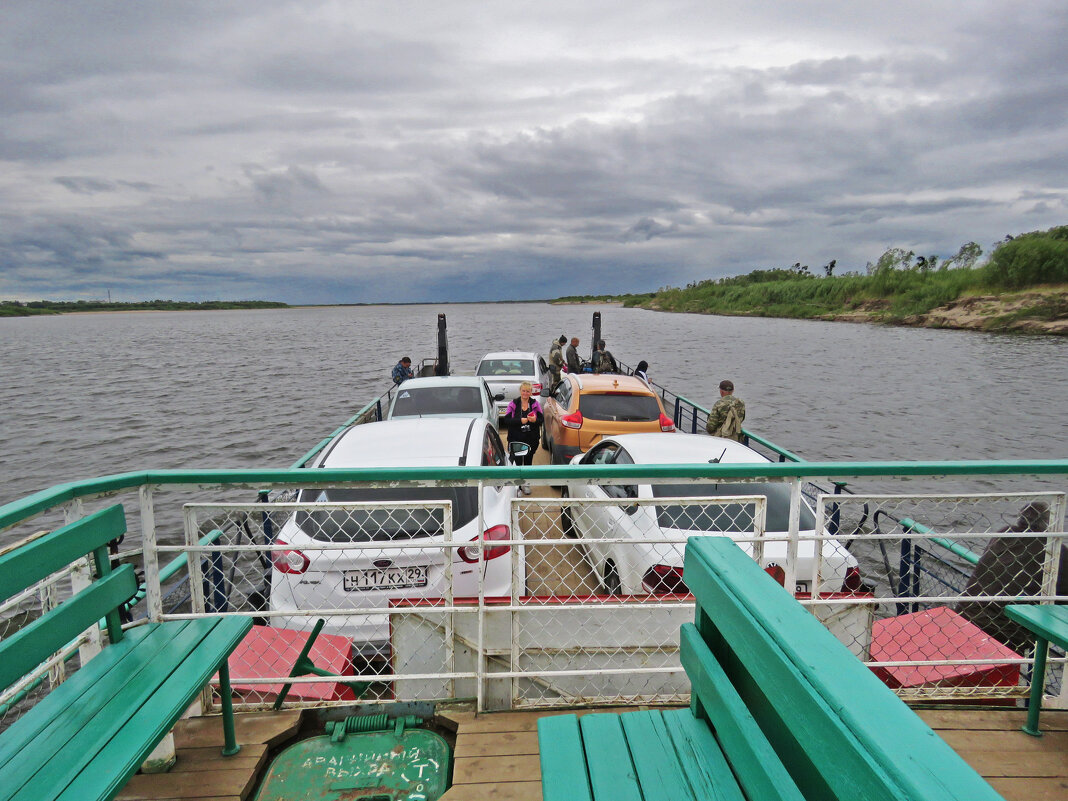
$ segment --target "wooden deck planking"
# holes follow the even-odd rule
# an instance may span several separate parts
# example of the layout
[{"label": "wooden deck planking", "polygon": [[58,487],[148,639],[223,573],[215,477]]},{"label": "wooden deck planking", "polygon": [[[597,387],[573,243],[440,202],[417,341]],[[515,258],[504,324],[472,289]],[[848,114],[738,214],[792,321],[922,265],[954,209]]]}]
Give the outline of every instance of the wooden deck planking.
[{"label": "wooden deck planking", "polygon": [[[1008,801],[1065,801],[1068,797],[1068,711],[1044,711],[1041,723],[1046,736],[1034,739],[1020,731],[1027,711],[983,709],[920,709],[917,713]],[[502,801],[541,801],[540,764],[537,755],[537,719],[545,715],[568,714],[571,710],[506,712],[479,715],[469,712],[455,712],[445,715],[457,727],[453,785],[441,801],[482,801],[493,798]],[[573,710],[580,715],[608,709]]]},{"label": "wooden deck planking", "polygon": [[220,750],[224,741],[220,717],[203,717],[180,720],[174,729],[177,763],[170,772],[161,774],[136,774],[116,797],[118,801],[246,801],[255,788],[266,762],[269,748],[293,736],[299,728],[301,717],[300,710],[235,715],[235,731],[242,750],[232,758],[222,757]]},{"label": "wooden deck planking", "polygon": [[919,709],[916,713],[949,744],[1008,801],[1065,801],[1068,797],[1068,711],[1047,710],[1042,713],[1040,727],[1044,734],[1041,738],[1031,737],[1020,730],[1026,719],[1026,710],[966,709]]}]

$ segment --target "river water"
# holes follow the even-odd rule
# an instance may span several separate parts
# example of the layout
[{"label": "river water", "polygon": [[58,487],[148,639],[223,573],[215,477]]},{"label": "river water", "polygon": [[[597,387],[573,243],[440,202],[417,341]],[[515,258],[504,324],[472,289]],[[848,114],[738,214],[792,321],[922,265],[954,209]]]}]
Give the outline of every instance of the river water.
[{"label": "river water", "polygon": [[673,314],[610,306],[531,303],[318,308],[248,311],[109,313],[0,319],[0,504],[61,482],[136,469],[286,467],[388,385],[390,369],[401,355],[410,354],[416,362],[435,353],[437,313],[447,313],[453,371],[471,372],[482,353],[499,349],[546,350],[560,333],[579,336],[587,356],[593,310],[602,311],[604,337],[616,357],[632,365],[647,359],[651,379],[707,407],[718,397],[717,382],[729,377],[748,406],[746,426],[809,460],[1023,459],[1068,457],[1068,404],[1065,399],[1068,340],[1051,337],[1030,337],[808,321]]}]

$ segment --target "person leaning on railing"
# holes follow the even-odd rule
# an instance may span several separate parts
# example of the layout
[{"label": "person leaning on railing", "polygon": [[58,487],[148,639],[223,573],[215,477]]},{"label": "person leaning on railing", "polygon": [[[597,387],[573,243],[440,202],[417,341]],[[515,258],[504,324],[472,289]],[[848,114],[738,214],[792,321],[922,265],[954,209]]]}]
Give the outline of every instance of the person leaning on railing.
[{"label": "person leaning on railing", "polygon": [[392,380],[395,385],[399,385],[406,380],[414,377],[414,373],[411,367],[411,357],[405,356],[396,364],[392,371]]}]

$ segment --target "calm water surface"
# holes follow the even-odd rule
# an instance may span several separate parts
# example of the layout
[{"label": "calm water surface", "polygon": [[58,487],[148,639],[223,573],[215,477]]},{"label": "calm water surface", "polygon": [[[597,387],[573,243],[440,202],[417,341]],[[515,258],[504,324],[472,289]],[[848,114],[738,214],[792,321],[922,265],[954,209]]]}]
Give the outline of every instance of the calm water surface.
[{"label": "calm water surface", "polygon": [[361,406],[386,389],[393,364],[406,353],[417,361],[434,354],[437,312],[447,313],[454,371],[471,372],[482,353],[498,349],[548,350],[550,340],[562,334],[579,336],[587,356],[593,310],[601,310],[608,349],[629,365],[646,358],[651,378],[688,398],[710,406],[721,378],[731,378],[748,407],[747,427],[810,460],[1066,458],[1068,343],[1062,338],[1009,336],[838,323],[671,314],[604,306],[551,306],[544,304],[488,304],[239,311],[94,314],[0,319],[0,504],[68,480],[139,469],[286,467]]}]

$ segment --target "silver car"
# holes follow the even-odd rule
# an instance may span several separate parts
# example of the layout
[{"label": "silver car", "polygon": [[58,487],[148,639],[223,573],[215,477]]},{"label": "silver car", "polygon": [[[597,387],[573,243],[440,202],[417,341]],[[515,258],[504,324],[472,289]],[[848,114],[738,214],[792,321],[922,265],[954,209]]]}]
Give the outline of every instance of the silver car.
[{"label": "silver car", "polygon": [[541,355],[531,352],[507,351],[486,354],[480,361],[476,369],[476,375],[485,379],[493,396],[504,396],[496,401],[497,415],[503,415],[510,401],[519,396],[519,387],[525,381],[532,383],[533,395],[541,395],[550,387],[550,376],[546,362]]},{"label": "silver car", "polygon": [[476,376],[443,376],[409,379],[397,387],[386,416],[387,420],[424,417],[450,417],[481,418],[487,420],[493,427],[497,428],[499,417],[496,404],[504,400],[504,394],[493,393],[483,378]]}]

